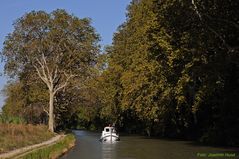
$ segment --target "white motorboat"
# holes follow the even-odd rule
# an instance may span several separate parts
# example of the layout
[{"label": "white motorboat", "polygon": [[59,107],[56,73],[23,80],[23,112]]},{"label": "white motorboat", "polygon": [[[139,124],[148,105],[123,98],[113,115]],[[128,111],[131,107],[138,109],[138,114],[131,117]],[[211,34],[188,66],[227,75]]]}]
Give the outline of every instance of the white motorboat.
[{"label": "white motorboat", "polygon": [[113,127],[108,126],[110,127],[105,127],[103,131],[102,130],[102,134],[100,140],[100,141],[105,142],[112,142],[119,141],[119,136],[116,132],[115,128]]}]

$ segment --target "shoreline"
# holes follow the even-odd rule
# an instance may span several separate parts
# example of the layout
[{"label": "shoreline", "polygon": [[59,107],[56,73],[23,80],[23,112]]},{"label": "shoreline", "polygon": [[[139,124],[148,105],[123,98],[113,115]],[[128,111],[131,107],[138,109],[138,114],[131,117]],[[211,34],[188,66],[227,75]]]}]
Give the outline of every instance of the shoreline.
[{"label": "shoreline", "polygon": [[26,153],[35,149],[36,149],[46,146],[50,145],[57,142],[59,139],[63,137],[63,135],[58,135],[54,137],[49,140],[36,144],[28,146],[27,146],[13,150],[0,154],[0,159],[15,157],[22,154]]},{"label": "shoreline", "polygon": [[72,134],[67,134],[65,135],[57,141],[51,144],[35,149],[34,149],[23,154],[19,156],[16,156],[15,159],[56,159],[60,157],[66,153],[73,147],[75,146],[75,142],[76,140],[74,135]]}]

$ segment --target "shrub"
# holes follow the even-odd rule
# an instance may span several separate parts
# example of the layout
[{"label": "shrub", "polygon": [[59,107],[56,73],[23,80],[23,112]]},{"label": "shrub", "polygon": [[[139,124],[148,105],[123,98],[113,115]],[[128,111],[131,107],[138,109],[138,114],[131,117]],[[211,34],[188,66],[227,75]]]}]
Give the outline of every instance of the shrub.
[{"label": "shrub", "polygon": [[11,124],[25,124],[26,123],[24,119],[20,117],[12,116],[0,115],[0,123]]}]

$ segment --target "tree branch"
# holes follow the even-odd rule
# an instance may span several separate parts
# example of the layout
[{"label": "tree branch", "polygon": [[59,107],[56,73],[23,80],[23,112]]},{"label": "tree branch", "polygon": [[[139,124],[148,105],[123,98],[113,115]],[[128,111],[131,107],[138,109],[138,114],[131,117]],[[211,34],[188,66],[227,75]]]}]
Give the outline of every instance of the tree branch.
[{"label": "tree branch", "polygon": [[43,67],[46,68],[47,73],[49,81],[51,82],[49,83],[53,83],[52,74],[52,70],[50,73],[50,71],[47,64],[46,59],[44,54],[42,53]]},{"label": "tree branch", "polygon": [[54,82],[58,75],[58,68],[56,68],[54,72],[53,78],[53,82]]},{"label": "tree branch", "polygon": [[42,106],[44,112],[47,113],[48,117],[49,116],[49,112],[46,110],[44,106]]},{"label": "tree branch", "polygon": [[[39,59],[36,59],[36,60],[38,63],[40,65],[43,76],[48,80],[45,70],[44,66]],[[36,65],[36,67],[37,67],[37,66]]]},{"label": "tree branch", "polygon": [[45,72],[44,66],[42,64],[39,60],[38,58],[37,61],[41,68],[41,72],[39,69],[36,65],[33,65],[35,69],[36,70],[38,75],[43,82],[47,85],[50,90],[51,88],[51,86],[48,78],[47,77],[46,73]]},{"label": "tree branch", "polygon": [[64,73],[67,78],[65,82],[57,87],[55,89],[53,93],[55,94],[56,93],[60,90],[64,88],[68,85],[69,80],[74,77],[76,76],[74,75],[67,75],[64,71]]},{"label": "tree branch", "polygon": [[46,83],[47,83],[47,79],[41,74],[38,68],[34,65],[34,67],[36,70],[39,77]]},{"label": "tree branch", "polygon": [[196,5],[194,0],[192,0],[192,4],[194,7],[194,9],[197,15],[199,16],[200,20],[202,20],[202,17],[198,10],[197,5]]}]

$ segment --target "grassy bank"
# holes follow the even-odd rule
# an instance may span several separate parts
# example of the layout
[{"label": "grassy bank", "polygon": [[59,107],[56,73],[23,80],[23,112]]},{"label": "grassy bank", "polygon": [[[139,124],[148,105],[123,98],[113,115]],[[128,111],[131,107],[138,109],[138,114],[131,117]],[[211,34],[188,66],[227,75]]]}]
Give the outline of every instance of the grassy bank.
[{"label": "grassy bank", "polygon": [[40,143],[49,139],[55,135],[47,130],[47,128],[45,125],[41,125],[33,126],[35,125],[16,124],[9,124],[1,123],[0,126],[0,153],[2,153],[19,148],[35,144]]},{"label": "grassy bank", "polygon": [[68,135],[55,144],[53,145],[38,149],[33,151],[29,153],[24,156],[20,157],[20,159],[55,159],[57,158],[66,152],[72,147],[73,147],[75,143],[75,139],[74,135],[70,134],[68,134]]}]

